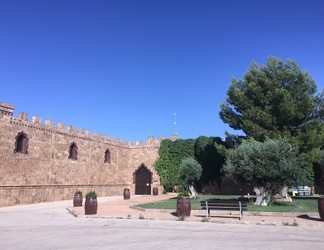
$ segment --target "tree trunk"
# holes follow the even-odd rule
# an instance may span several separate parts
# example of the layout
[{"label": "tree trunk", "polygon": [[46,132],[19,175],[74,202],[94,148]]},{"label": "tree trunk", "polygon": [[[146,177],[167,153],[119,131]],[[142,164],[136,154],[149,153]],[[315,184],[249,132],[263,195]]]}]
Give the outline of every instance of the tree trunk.
[{"label": "tree trunk", "polygon": [[286,186],[282,188],[280,192],[280,193],[283,197],[288,198],[288,187]]},{"label": "tree trunk", "polygon": [[193,185],[189,185],[189,189],[191,194],[190,198],[197,198],[197,194],[195,190]]},{"label": "tree trunk", "polygon": [[253,191],[256,193],[256,200],[254,204],[256,205],[263,206],[267,206],[270,199],[268,190],[263,187],[254,187]]}]

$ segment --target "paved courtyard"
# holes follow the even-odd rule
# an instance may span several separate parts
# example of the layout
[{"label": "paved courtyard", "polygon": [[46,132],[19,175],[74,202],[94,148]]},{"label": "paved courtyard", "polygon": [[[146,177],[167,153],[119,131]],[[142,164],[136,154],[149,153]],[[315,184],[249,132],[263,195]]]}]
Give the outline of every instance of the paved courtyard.
[{"label": "paved courtyard", "polygon": [[[287,226],[266,224],[249,223],[249,216],[244,217],[245,224],[235,223],[238,221],[235,217],[222,219],[224,216],[215,217],[213,222],[203,222],[199,220],[191,219],[184,221],[178,221],[174,218],[163,218],[160,214],[169,214],[150,211],[155,218],[145,212],[131,209],[126,213],[143,213],[145,219],[140,219],[134,214],[128,219],[122,216],[105,215],[89,216],[82,215],[75,217],[69,212],[67,208],[71,209],[72,201],[55,202],[0,208],[0,229],[1,249],[144,249],[250,249],[323,249],[324,239],[323,235],[324,223],[316,219],[303,219],[312,223],[301,223],[297,226]],[[127,203],[118,197],[99,198],[99,207],[105,203]],[[149,199],[144,197],[133,197],[133,201],[144,199]],[[271,221],[269,215],[267,223]],[[118,211],[116,206],[113,211]],[[121,208],[120,212],[125,213]],[[127,202],[132,203],[132,199]]]}]

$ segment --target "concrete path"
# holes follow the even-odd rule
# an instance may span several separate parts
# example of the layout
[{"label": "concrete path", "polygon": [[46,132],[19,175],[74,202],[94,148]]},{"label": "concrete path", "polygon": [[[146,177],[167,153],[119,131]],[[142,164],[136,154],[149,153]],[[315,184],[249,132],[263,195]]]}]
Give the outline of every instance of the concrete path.
[{"label": "concrete path", "polygon": [[[291,217],[255,216],[244,216],[243,224],[235,217],[220,216],[212,218],[211,222],[205,223],[201,222],[201,217],[194,215],[184,221],[177,221],[174,215],[167,213],[160,213],[152,211],[136,211],[128,206],[151,199],[159,199],[165,197],[132,197],[130,201],[125,201],[120,197],[113,197],[99,198],[99,205],[98,216],[85,216],[82,206],[79,217],[73,217],[66,208],[72,206],[72,201],[65,201],[19,206],[0,208],[0,243],[1,249],[45,249],[154,249],[267,249],[322,249],[324,245],[323,228],[324,223],[312,217],[307,219],[297,218],[298,226],[286,226],[262,223],[258,225],[251,219],[257,217],[268,219],[263,222],[271,222],[274,217],[276,221],[287,220]],[[138,219],[141,213],[145,219]],[[115,211],[108,214],[104,211]],[[120,219],[129,217],[132,219]]]}]

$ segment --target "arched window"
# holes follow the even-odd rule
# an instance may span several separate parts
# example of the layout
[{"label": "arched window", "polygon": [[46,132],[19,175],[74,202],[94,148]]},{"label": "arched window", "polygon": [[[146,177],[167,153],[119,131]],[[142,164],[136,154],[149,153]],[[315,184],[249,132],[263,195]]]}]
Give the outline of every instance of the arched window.
[{"label": "arched window", "polygon": [[77,160],[78,148],[75,142],[72,142],[70,146],[69,153],[69,159],[76,160]]},{"label": "arched window", "polygon": [[104,163],[110,163],[110,153],[109,149],[106,149],[104,157]]},{"label": "arched window", "polygon": [[26,133],[24,131],[20,131],[15,138],[15,146],[14,153],[19,153],[28,154],[28,140],[29,140]]}]

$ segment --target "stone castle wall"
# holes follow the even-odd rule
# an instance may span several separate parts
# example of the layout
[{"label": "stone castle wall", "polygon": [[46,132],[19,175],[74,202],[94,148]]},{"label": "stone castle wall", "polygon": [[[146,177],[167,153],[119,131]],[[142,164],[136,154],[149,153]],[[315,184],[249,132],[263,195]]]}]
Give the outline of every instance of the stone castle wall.
[{"label": "stone castle wall", "polygon": [[[159,186],[160,180],[153,167],[158,155],[158,151],[162,137],[158,140],[150,136],[144,145],[140,141],[135,144],[89,131],[85,131],[81,128],[76,130],[74,126],[66,126],[59,122],[55,128],[53,120],[47,120],[42,125],[42,119],[36,116],[32,117],[32,121],[28,121],[28,114],[20,111],[17,118],[13,117],[14,106],[0,102],[0,206],[5,206],[71,199],[76,189],[80,189],[84,195],[91,190],[95,190],[99,196],[122,195],[124,187],[130,187],[131,193],[135,193],[134,173],[143,163],[152,174],[151,187]],[[28,153],[15,152],[17,137],[22,132],[28,137]],[[69,152],[72,142],[77,146],[77,160],[69,158]],[[105,162],[105,150],[110,151],[110,162]]]}]

